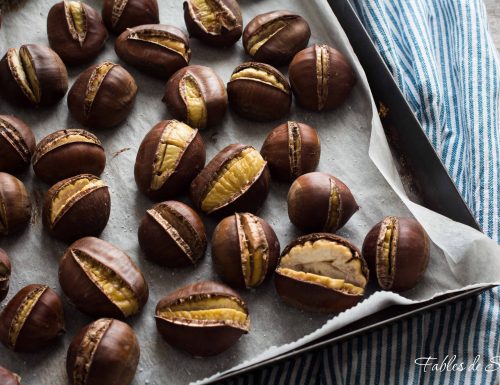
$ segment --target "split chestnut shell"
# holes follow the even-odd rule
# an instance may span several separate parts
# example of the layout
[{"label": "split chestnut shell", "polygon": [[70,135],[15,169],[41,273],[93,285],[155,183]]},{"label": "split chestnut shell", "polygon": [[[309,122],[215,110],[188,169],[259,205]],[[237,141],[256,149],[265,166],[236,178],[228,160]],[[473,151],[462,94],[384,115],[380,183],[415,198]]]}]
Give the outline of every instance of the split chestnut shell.
[{"label": "split chestnut shell", "polygon": [[35,138],[32,131],[28,125],[20,119],[13,116],[0,115],[0,171],[15,174],[25,170],[30,164],[32,155],[35,149]]},{"label": "split chestnut shell", "polygon": [[6,252],[2,249],[0,249],[0,302],[4,300],[8,293],[11,273],[11,265],[10,260]]},{"label": "split chestnut shell", "polygon": [[109,31],[115,34],[119,34],[129,28],[147,24],[159,24],[159,9],[157,0],[103,0],[102,17],[105,24]]}]

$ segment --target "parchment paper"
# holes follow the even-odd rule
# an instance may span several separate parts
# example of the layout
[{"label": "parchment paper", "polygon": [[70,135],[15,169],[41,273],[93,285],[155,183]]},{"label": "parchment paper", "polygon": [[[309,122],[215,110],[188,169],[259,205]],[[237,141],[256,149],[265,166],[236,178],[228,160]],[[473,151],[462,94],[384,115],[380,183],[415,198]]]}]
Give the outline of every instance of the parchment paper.
[{"label": "parchment paper", "polygon": [[[152,203],[137,191],[133,177],[135,155],[142,138],[155,123],[170,116],[162,103],[163,83],[126,66],[136,79],[139,89],[136,106],[126,123],[115,129],[95,132],[104,143],[108,160],[103,179],[109,184],[112,198],[111,218],[101,237],[127,252],[143,270],[150,286],[150,299],[141,314],[127,321],[134,327],[141,343],[141,361],[133,384],[184,384],[280,354],[393,304],[412,304],[445,293],[500,282],[500,249],[496,243],[477,231],[454,222],[413,203],[407,199],[394,164],[363,72],[337,20],[325,1],[240,0],[245,23],[259,13],[277,9],[297,11],[309,21],[313,32],[310,43],[325,42],[343,51],[356,68],[359,81],[345,105],[334,112],[312,113],[294,106],[289,118],[305,122],[318,129],[322,143],[322,155],[319,170],[335,174],[350,187],[361,208],[339,233],[360,246],[367,231],[385,215],[414,216],[423,224],[433,241],[430,264],[422,284],[402,296],[384,292],[373,293],[374,287],[370,285],[365,302],[337,316],[320,315],[301,312],[284,304],[278,297],[271,281],[254,291],[241,293],[251,309],[252,331],[225,353],[210,359],[195,359],[167,345],[157,333],[153,317],[156,303],[162,296],[183,285],[202,279],[217,279],[211,267],[210,251],[197,267],[180,270],[163,269],[145,260],[138,246],[137,230],[140,219]],[[13,263],[10,298],[22,287],[30,283],[46,283],[61,294],[65,305],[67,332],[55,345],[36,354],[15,354],[0,345],[0,364],[20,374],[24,384],[66,384],[65,357],[70,340],[80,328],[93,320],[72,307],[61,292],[57,278],[58,261],[67,246],[50,238],[42,229],[40,214],[43,196],[48,187],[35,179],[31,171],[21,176],[31,193],[35,207],[32,226],[20,235],[0,240],[0,246],[8,251]],[[8,48],[27,43],[48,44],[45,26],[47,14],[54,0],[30,0],[23,9],[6,17],[0,33],[0,48],[2,55]],[[209,159],[228,144],[238,142],[254,145],[259,150],[267,133],[282,121],[263,123],[250,122],[228,113],[223,124],[216,129],[203,132]],[[80,126],[69,116],[65,99],[55,108],[33,111],[14,108],[1,100],[0,113],[17,115],[30,124],[38,140],[58,129]],[[192,63],[212,66],[226,82],[235,66],[248,59],[240,42],[229,50],[215,50],[192,40]],[[260,213],[275,229],[283,247],[299,234],[289,222],[286,213],[286,196],[288,185],[273,182],[270,195]],[[181,0],[160,0],[161,22],[184,28]],[[94,62],[107,59],[118,62],[111,38],[105,50]],[[69,69],[72,82],[85,67]],[[216,223],[205,218],[209,238]],[[97,8],[101,7],[100,1],[92,0],[87,3]]]}]

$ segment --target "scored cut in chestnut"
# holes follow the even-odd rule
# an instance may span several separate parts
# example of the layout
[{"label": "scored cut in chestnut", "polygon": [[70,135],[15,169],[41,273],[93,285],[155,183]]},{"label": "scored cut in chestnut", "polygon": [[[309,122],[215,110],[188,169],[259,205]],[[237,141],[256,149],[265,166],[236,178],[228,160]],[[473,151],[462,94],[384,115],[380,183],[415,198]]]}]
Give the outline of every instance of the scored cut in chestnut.
[{"label": "scored cut in chestnut", "polygon": [[32,160],[33,164],[33,169],[37,177],[47,183],[54,183],[70,177],[82,174],[92,174],[98,176],[103,172],[106,162],[106,156],[100,140],[94,135],[86,130],[78,129],[65,129],[50,134],[41,140],[38,144]]},{"label": "scored cut in chestnut", "polygon": [[120,58],[127,63],[134,66],[148,74],[164,79],[167,79],[178,70],[188,65],[191,57],[191,51],[189,47],[189,41],[185,33],[176,27],[168,25],[150,24],[127,29],[117,39],[115,43],[115,51]]},{"label": "scored cut in chestnut", "polygon": [[242,34],[242,26],[243,22],[240,8],[237,0],[188,0],[183,2],[184,12],[184,20],[190,36],[194,37],[207,44],[214,46],[223,47],[233,45],[238,41]]},{"label": "scored cut in chestnut", "polygon": [[68,106],[69,110],[75,119],[83,125],[95,128],[108,128],[116,126],[125,120],[131,111],[134,104],[137,91],[137,86],[135,80],[129,72],[119,65],[106,61],[106,62],[92,66],[79,75],[68,94]]},{"label": "scored cut in chestnut", "polygon": [[421,224],[414,219],[388,216],[372,228],[365,238],[362,249],[363,255],[366,260],[371,271],[375,273],[378,285],[383,289],[399,292],[405,291],[415,287],[422,278],[428,265],[430,252],[430,243],[429,238]]},{"label": "scored cut in chestnut", "polygon": [[102,15],[103,20],[108,30],[117,35],[123,32],[128,28],[132,28],[140,25],[153,24],[159,24],[159,10],[157,0],[104,0]]},{"label": "scored cut in chestnut", "polygon": [[18,375],[1,366],[0,367],[0,384],[5,385],[20,385],[21,381],[21,377]]},{"label": "scored cut in chestnut", "polygon": [[298,228],[305,232],[314,231],[335,232],[344,226],[351,217],[359,208],[350,190],[342,181],[335,177],[326,173],[320,172],[314,172],[302,175],[296,179],[290,188],[287,199],[288,207],[288,215],[291,222]]},{"label": "scored cut in chestnut", "polygon": [[59,297],[52,289],[45,285],[33,284],[25,287],[18,292],[8,303],[0,315],[0,341],[9,349],[19,352],[32,352],[45,347],[52,343],[54,339],[65,333],[63,306]]},{"label": "scored cut in chestnut", "polygon": [[227,86],[228,97],[230,106],[237,114],[248,119],[258,121],[266,121],[278,119],[288,114],[291,104],[292,98],[292,94],[289,83],[283,74],[273,67],[264,63],[248,62],[240,65],[233,71],[231,78]]},{"label": "scored cut in chestnut", "polygon": [[311,33],[309,25],[305,19],[299,15],[292,12],[279,10],[281,11],[273,11],[261,14],[253,18],[247,25],[243,33],[243,45],[246,51],[255,61],[262,62],[277,66],[288,64],[297,52],[307,47]]},{"label": "scored cut in chestnut", "polygon": [[72,340],[67,352],[66,369],[70,385],[128,385],[132,382],[138,365],[140,354],[140,347],[136,336],[132,328],[124,322],[108,318],[101,318],[84,327]]},{"label": "scored cut in chestnut", "polygon": [[10,260],[7,254],[4,250],[0,248],[0,302],[4,300],[8,293],[11,273],[11,265]]},{"label": "scored cut in chestnut", "polygon": [[139,313],[142,308],[148,300],[149,292],[148,286],[141,271],[127,254],[110,243],[94,237],[85,237],[71,244],[61,259],[59,266],[59,280],[62,290],[78,310],[91,316],[98,317],[126,318]]},{"label": "scored cut in chestnut", "polygon": [[198,131],[183,123],[176,120],[165,120],[154,126],[144,138],[138,150],[134,170],[135,181],[140,191],[152,199],[159,200],[172,198],[183,192],[192,180],[205,165],[206,153],[203,140]]},{"label": "scored cut in chestnut", "polygon": [[304,49],[296,54],[289,66],[289,77],[293,92],[297,99],[299,105],[306,109],[315,111],[330,110],[338,107],[344,103],[350,93],[356,82],[356,77],[352,67],[345,56],[337,50],[324,44],[322,45],[315,45]]},{"label": "scored cut in chestnut", "polygon": [[341,312],[353,306],[362,299],[368,279],[369,273],[366,263],[358,249],[346,239],[332,234],[324,233],[314,233],[300,237],[287,246],[281,255],[281,261],[275,273],[275,286],[278,293],[285,302],[299,309],[316,312],[334,313]]},{"label": "scored cut in chestnut", "polygon": [[10,235],[20,231],[27,226],[31,218],[31,203],[29,195],[23,183],[15,177],[6,173],[0,172],[0,235]]},{"label": "scored cut in chestnut", "polygon": [[98,236],[104,229],[108,221],[110,213],[111,205],[110,197],[107,185],[98,177],[90,174],[83,174],[62,180],[50,188],[46,194],[43,209],[43,224],[50,234],[56,238],[66,242],[70,242],[83,237],[91,235]]},{"label": "scored cut in chestnut", "polygon": [[280,245],[277,237],[271,226],[263,219],[249,213],[237,213],[222,220],[214,230],[212,241],[212,256],[214,267],[220,278],[234,288],[254,288],[260,285],[275,269],[279,259]]},{"label": "scored cut in chestnut", "polygon": [[30,164],[32,155],[35,149],[35,138],[32,131],[28,125],[20,119],[13,116],[0,115],[0,171],[6,172],[12,174],[20,172],[26,169]]},{"label": "scored cut in chestnut", "polygon": [[306,124],[293,121],[289,121],[273,129],[266,138],[261,150],[262,157],[268,162],[272,177],[278,180],[289,182],[294,180],[299,176],[314,171],[319,163],[321,151],[321,146],[319,137],[315,129]]},{"label": "scored cut in chestnut", "polygon": [[205,254],[207,243],[205,228],[200,218],[196,212],[188,206],[180,202],[174,201],[167,201],[158,204],[149,209],[144,216],[139,227],[138,236],[140,246],[147,258],[161,265],[169,267],[178,267],[191,266],[197,263]]},{"label": "scored cut in chestnut", "polygon": [[64,0],[54,5],[50,10],[47,19],[47,31],[49,43],[51,47],[67,65],[77,65],[89,62],[96,57],[103,48],[108,38],[108,33],[98,12],[88,5],[79,1]]},{"label": "scored cut in chestnut", "polygon": [[0,62],[0,91],[6,100],[20,106],[47,106],[56,104],[66,93],[68,86],[68,76],[66,67],[56,52],[48,47],[34,44],[28,44],[21,46],[18,51],[14,48],[10,48]]},{"label": "scored cut in chestnut", "polygon": [[196,128],[203,129],[209,127],[213,127],[221,123],[227,108],[228,99],[226,90],[223,82],[213,69],[203,66],[193,65],[181,69],[174,74],[169,80],[166,85],[163,101],[174,118],[184,121],[191,126]]},{"label": "scored cut in chestnut", "polygon": [[239,212],[248,212],[255,213],[263,204],[269,191],[270,175],[266,162],[255,148],[241,144],[231,144],[219,152],[197,176],[192,182],[190,188],[190,198],[197,208],[208,214],[224,216]]},{"label": "scored cut in chestnut", "polygon": [[203,357],[216,355],[228,349],[244,334],[248,333],[250,326],[250,320],[246,305],[241,297],[229,287],[219,283],[208,281],[204,281],[181,288],[161,299],[156,306],[155,318],[158,331],[167,343],[192,355]]}]

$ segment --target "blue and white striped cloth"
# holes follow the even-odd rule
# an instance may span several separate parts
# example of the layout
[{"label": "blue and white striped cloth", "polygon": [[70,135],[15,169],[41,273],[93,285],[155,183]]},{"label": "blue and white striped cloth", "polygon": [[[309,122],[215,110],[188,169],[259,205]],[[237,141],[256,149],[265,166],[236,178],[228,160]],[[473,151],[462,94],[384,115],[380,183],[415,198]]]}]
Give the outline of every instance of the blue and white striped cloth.
[{"label": "blue and white striped cloth", "polygon": [[[486,11],[482,0],[355,0],[357,11],[436,150],[486,234],[500,242],[500,204],[499,200],[500,162],[500,61],[488,30]],[[476,297],[401,321],[370,333],[235,380],[230,383],[260,385],[288,385],[451,384],[500,385],[500,287]],[[416,364],[415,360],[421,357],[437,358],[428,363],[438,364],[437,370]],[[451,370],[453,364],[460,365],[456,370]]]}]

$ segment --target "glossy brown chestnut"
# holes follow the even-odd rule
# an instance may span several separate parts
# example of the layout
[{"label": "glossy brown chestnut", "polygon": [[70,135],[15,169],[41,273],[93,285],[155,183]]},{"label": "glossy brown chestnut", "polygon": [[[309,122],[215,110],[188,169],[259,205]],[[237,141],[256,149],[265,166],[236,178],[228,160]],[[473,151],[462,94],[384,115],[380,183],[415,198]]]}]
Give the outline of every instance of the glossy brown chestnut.
[{"label": "glossy brown chestnut", "polygon": [[275,269],[279,259],[280,245],[277,237],[273,229],[265,220],[249,213],[237,213],[222,220],[214,230],[212,241],[212,256],[214,267],[221,279],[231,286],[238,288],[254,288],[260,285]]},{"label": "glossy brown chestnut", "polygon": [[168,295],[159,301],[156,307],[156,325],[159,332],[166,342],[195,356],[203,357],[216,355],[228,349],[244,334],[248,333],[250,325],[249,314],[245,303],[237,293],[225,285],[209,281],[205,281],[186,286]]},{"label": "glossy brown chestnut", "polygon": [[189,47],[189,41],[185,33],[176,27],[168,25],[150,24],[127,29],[117,39],[115,43],[115,50],[117,54],[121,59],[129,64],[134,66],[148,74],[164,79],[168,79],[178,70],[188,65],[191,57],[191,51]]},{"label": "glossy brown chestnut", "polygon": [[117,125],[124,121],[132,110],[137,92],[137,86],[133,77],[122,66],[109,62],[105,62],[100,64],[92,66],[79,75],[68,94],[68,106],[69,110],[75,119],[82,124],[94,128],[109,128]]},{"label": "glossy brown chestnut", "polygon": [[6,100],[20,106],[47,106],[55,104],[65,95],[68,88],[68,76],[66,68],[64,64],[56,52],[49,48],[44,46],[33,44],[28,44],[20,47],[20,49],[10,48],[0,62],[0,91]]},{"label": "glossy brown chestnut", "polygon": [[207,44],[219,47],[231,46],[239,40],[242,34],[242,28],[243,22],[240,8],[237,0],[188,0],[183,3],[184,9],[184,19],[190,36],[194,37]]},{"label": "glossy brown chestnut", "polygon": [[9,235],[20,231],[28,225],[31,217],[31,202],[27,191],[23,183],[15,177],[6,173],[0,172],[0,235]]},{"label": "glossy brown chestnut", "polygon": [[350,93],[356,82],[356,77],[352,67],[345,56],[337,50],[326,45],[314,45],[303,50],[297,53],[290,64],[289,69],[289,77],[292,88],[299,104],[305,109],[318,111],[325,110],[330,110],[338,107],[344,103]]},{"label": "glossy brown chestnut", "polygon": [[299,176],[314,171],[319,163],[321,151],[321,146],[319,137],[315,129],[306,124],[293,121],[289,121],[280,125],[270,132],[265,141],[261,150],[262,157],[268,162],[272,177],[278,180],[289,182],[294,180]]},{"label": "glossy brown chestnut", "polygon": [[228,99],[224,83],[212,68],[197,65],[193,65],[181,69],[174,74],[166,84],[163,101],[174,118],[184,121],[191,126],[196,128],[203,129],[209,127],[213,127],[221,123],[227,108]]},{"label": "glossy brown chestnut", "polygon": [[8,293],[11,273],[11,265],[10,260],[7,254],[4,250],[0,248],[0,302],[4,300]]},{"label": "glossy brown chestnut", "polygon": [[3,311],[0,315],[0,341],[7,347],[12,350],[20,352],[30,352],[38,350],[47,346],[57,337],[65,333],[63,306],[59,297],[52,289],[47,286],[38,284],[33,284],[25,287],[18,292],[8,303]]},{"label": "glossy brown chestnut", "polygon": [[197,129],[193,129],[184,123],[174,120],[167,120],[159,123],[152,128],[142,141],[138,151],[134,170],[135,180],[140,191],[149,197],[156,200],[169,199],[175,197],[184,191],[205,164],[206,154],[203,140]]},{"label": "glossy brown chestnut", "polygon": [[388,216],[372,228],[365,238],[362,249],[363,255],[376,278],[378,284],[382,289],[400,292],[408,290],[416,286],[423,276],[428,264],[430,252],[430,242],[427,234],[419,222],[412,218],[405,218]]},{"label": "glossy brown chestnut", "polygon": [[104,47],[108,34],[100,15],[96,10],[80,1],[65,0],[56,4],[50,9],[47,20],[47,31],[49,43],[51,47],[67,65],[77,65],[86,63],[95,58]]},{"label": "glossy brown chestnut", "polygon": [[238,212],[250,212],[254,213],[259,210],[266,198],[269,190],[270,176],[267,164],[258,151],[251,146],[246,146],[242,144],[231,144],[219,152],[197,176],[192,182],[190,188],[190,197],[195,206],[206,213],[221,216],[226,216]]},{"label": "glossy brown chestnut", "polygon": [[106,156],[100,140],[96,136],[89,132],[81,129],[67,129],[54,132],[41,140],[38,144],[32,160],[33,164],[33,168],[36,176],[45,182],[51,184],[70,177],[82,174],[92,174],[98,176],[103,172],[106,162]]},{"label": "glossy brown chestnut", "polygon": [[125,318],[139,313],[142,308],[148,300],[149,290],[143,274],[129,256],[112,244],[94,237],[85,237],[71,244],[61,259],[59,267],[59,281],[63,291],[77,309],[91,316],[102,317]]},{"label": "glossy brown chestnut", "polygon": [[284,75],[272,66],[262,63],[249,62],[240,65],[235,69],[227,86],[228,97],[231,108],[238,114],[250,120],[263,121],[275,120],[287,115],[290,109],[292,98],[292,93],[288,82]]},{"label": "glossy brown chestnut", "polygon": [[297,52],[307,47],[311,33],[310,27],[305,19],[295,13],[287,11],[271,11],[257,16],[248,23],[243,33],[243,45],[246,51],[255,61],[268,63],[277,66],[288,64]]},{"label": "glossy brown chestnut", "polygon": [[98,236],[104,229],[109,219],[111,204],[110,197],[107,185],[99,177],[89,174],[83,174],[62,180],[50,188],[46,194],[43,209],[43,224],[50,234],[56,238],[67,242],[71,242],[82,237],[91,235]]},{"label": "glossy brown chestnut", "polygon": [[102,12],[102,17],[106,26],[110,32],[118,35],[128,28],[132,28],[140,25],[153,24],[159,24],[159,10],[157,0],[104,0]]},{"label": "glossy brown chestnut", "polygon": [[139,344],[133,329],[124,322],[108,318],[102,318],[84,327],[72,340],[67,353],[66,367],[69,383],[73,385],[129,385],[133,380],[139,360],[140,352]]},{"label": "glossy brown chestnut", "polygon": [[336,235],[325,233],[314,233],[300,237],[287,246],[281,255],[281,261],[275,273],[275,284],[277,292],[285,302],[298,308],[309,311],[331,313],[341,312],[353,306],[363,298],[365,287],[368,281],[369,272],[366,263],[358,249],[347,240]]},{"label": "glossy brown chestnut", "polygon": [[343,182],[331,175],[320,172],[312,172],[301,176],[296,179],[289,190],[287,199],[288,205],[288,214],[291,222],[304,232],[315,231],[335,232],[344,226],[351,217],[359,208],[350,190]]},{"label": "glossy brown chestnut", "polygon": [[11,173],[17,173],[26,169],[29,165],[31,161],[31,157],[35,149],[35,138],[32,131],[28,125],[21,120],[13,116],[0,115],[0,171]]},{"label": "glossy brown chestnut", "polygon": [[21,377],[18,375],[1,366],[0,367],[0,384],[5,385],[20,385],[21,381]]}]

